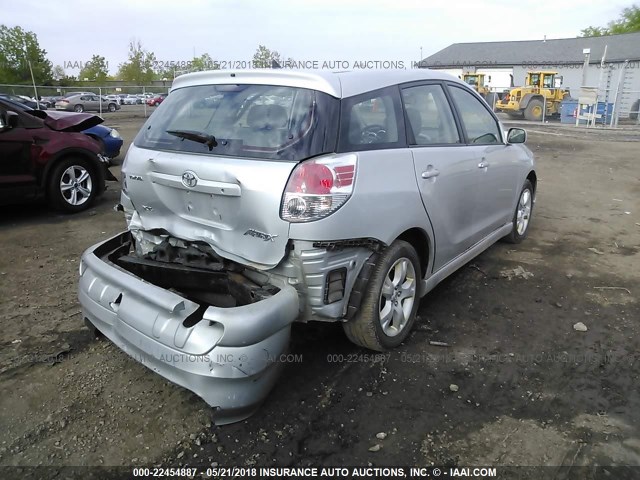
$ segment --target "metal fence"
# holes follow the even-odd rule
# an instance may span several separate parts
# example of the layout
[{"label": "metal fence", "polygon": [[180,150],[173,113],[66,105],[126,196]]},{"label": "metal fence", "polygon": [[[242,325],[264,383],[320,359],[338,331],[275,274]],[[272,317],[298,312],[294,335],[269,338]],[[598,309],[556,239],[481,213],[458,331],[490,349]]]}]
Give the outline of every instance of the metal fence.
[{"label": "metal fence", "polygon": [[[614,127],[629,125],[640,125],[640,90],[633,90],[634,85],[640,82],[633,76],[638,75],[635,68],[628,68],[628,61],[620,67],[615,69],[612,65],[604,65],[598,87],[598,102],[604,102],[607,106],[605,112],[605,119],[595,122],[596,125]],[[127,109],[134,105],[139,105],[145,117],[149,115],[151,111],[147,105],[146,98],[154,94],[166,93],[170,87],[170,81],[165,85],[152,85],[62,86],[48,86],[18,85],[0,84],[0,93],[20,95],[35,99],[37,94],[39,100],[44,97],[60,97],[76,92],[94,93],[100,96],[117,95],[120,107]],[[508,86],[501,87],[491,86],[490,91],[496,94],[491,97],[494,109],[497,98],[514,87]],[[541,122],[551,120],[543,115]],[[608,104],[613,104],[610,110]],[[97,112],[102,115],[102,109]],[[131,97],[138,97],[137,101]],[[546,104],[542,110],[546,111]]]},{"label": "metal fence", "polygon": [[[15,84],[0,84],[0,94],[16,95],[43,102],[47,108],[56,108],[49,102],[50,98],[56,99],[76,93],[82,93],[95,94],[101,97],[108,97],[115,102],[122,108],[137,105],[143,110],[145,118],[151,111],[147,104],[147,100],[158,94],[168,92],[169,86],[147,85],[90,86],[55,86]],[[102,116],[102,102],[99,103],[98,113]]]}]

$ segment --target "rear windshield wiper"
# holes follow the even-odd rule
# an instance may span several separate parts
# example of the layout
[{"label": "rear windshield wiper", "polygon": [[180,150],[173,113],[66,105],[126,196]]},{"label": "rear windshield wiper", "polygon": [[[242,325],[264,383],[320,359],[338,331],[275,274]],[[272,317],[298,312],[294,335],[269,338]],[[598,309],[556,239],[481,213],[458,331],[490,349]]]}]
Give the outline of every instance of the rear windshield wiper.
[{"label": "rear windshield wiper", "polygon": [[186,130],[166,130],[167,133],[178,137],[184,139],[190,140],[204,144],[208,147],[210,151],[218,145],[216,138],[212,135],[196,131]]}]

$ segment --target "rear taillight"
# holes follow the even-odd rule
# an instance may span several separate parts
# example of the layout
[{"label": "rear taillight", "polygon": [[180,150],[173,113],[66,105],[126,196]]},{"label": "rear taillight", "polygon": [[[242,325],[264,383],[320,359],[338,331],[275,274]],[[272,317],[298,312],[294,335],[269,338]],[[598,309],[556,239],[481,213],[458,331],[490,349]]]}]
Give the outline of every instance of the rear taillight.
[{"label": "rear taillight", "polygon": [[67,100],[63,100],[65,99],[58,101],[61,103],[69,103],[69,101]]},{"label": "rear taillight", "polygon": [[298,164],[292,172],[284,192],[281,210],[281,219],[291,222],[308,222],[323,218],[334,212],[344,204],[352,193],[356,173],[357,157],[352,154],[311,160]]}]

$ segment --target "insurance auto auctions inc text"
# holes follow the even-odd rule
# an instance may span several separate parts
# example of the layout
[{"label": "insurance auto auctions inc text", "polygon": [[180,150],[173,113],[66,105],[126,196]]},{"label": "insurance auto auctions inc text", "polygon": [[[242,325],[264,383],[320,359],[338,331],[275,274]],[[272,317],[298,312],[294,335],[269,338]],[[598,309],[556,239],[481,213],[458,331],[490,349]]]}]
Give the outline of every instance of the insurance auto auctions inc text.
[{"label": "insurance auto auctions inc text", "polygon": [[255,470],[253,477],[283,477],[306,478],[408,478],[414,479],[448,477],[465,477],[488,478],[497,476],[496,468],[476,467],[439,468],[435,467],[325,467],[321,468],[315,467],[262,467]]}]

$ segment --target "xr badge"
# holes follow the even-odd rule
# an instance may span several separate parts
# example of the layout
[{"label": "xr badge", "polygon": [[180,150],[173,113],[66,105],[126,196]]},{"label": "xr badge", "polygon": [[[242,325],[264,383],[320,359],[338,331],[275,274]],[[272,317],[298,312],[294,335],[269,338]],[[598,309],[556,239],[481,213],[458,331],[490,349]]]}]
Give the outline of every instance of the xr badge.
[{"label": "xr badge", "polygon": [[245,237],[247,235],[264,240],[265,241],[269,241],[274,242],[276,237],[278,237],[278,235],[273,235],[258,231],[253,229],[249,229],[244,233]]}]

